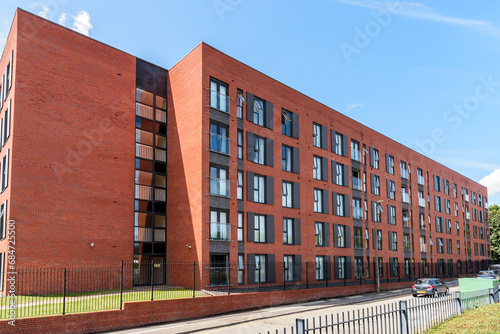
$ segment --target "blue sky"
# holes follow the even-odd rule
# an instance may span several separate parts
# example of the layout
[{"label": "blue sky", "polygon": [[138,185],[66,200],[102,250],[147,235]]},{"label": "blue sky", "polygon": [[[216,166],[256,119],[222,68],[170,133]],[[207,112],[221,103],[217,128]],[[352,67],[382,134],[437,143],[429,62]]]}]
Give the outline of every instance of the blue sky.
[{"label": "blue sky", "polygon": [[0,47],[3,47],[16,7],[38,14],[133,55],[167,68],[171,67],[200,42],[204,41],[225,53],[421,153],[489,187],[489,204],[500,204],[500,152],[498,148],[500,134],[497,110],[500,106],[500,1],[486,0],[480,4],[465,0],[419,1],[315,0],[264,1],[260,0],[203,0],[123,2],[64,0],[24,1],[3,0],[0,4]]}]

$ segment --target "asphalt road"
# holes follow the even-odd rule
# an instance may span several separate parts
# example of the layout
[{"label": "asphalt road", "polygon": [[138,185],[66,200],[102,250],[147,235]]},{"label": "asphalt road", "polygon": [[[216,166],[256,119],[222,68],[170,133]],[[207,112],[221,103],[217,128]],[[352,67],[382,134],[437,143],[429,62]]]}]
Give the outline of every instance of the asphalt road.
[{"label": "asphalt road", "polygon": [[[264,308],[256,310],[239,312],[197,319],[181,321],[132,329],[109,332],[115,334],[137,334],[141,333],[162,334],[189,333],[217,333],[222,334],[267,333],[275,333],[278,328],[281,334],[284,328],[291,334],[290,327],[294,325],[297,318],[308,319],[315,317],[336,314],[342,312],[350,312],[365,308],[387,307],[402,300],[408,300],[413,299],[410,288],[406,288],[376,293],[370,293],[303,303]],[[451,293],[458,291],[458,280],[447,282]],[[349,288],[355,289],[355,286]]]}]

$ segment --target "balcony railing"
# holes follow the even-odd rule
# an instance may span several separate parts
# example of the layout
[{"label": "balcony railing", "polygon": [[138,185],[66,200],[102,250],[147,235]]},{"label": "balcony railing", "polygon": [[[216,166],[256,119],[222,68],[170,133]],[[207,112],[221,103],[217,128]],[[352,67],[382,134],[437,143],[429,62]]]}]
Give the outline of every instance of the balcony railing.
[{"label": "balcony railing", "polygon": [[351,149],[351,159],[356,161],[361,162],[361,158],[360,151],[358,149],[352,148]]},{"label": "balcony railing", "polygon": [[210,133],[210,149],[217,152],[225,154],[229,154],[229,138],[213,133]]},{"label": "balcony railing", "polygon": [[404,247],[404,251],[411,251],[411,243],[409,242],[404,242],[403,247]]},{"label": "balcony railing", "polygon": [[396,225],[396,217],[389,217],[389,224]]},{"label": "balcony railing", "polygon": [[357,249],[363,249],[364,247],[364,238],[359,236],[354,236],[354,248]]},{"label": "balcony railing", "polygon": [[224,112],[229,113],[229,97],[216,91],[212,90],[210,90],[210,107],[217,109]]},{"label": "balcony railing", "polygon": [[409,203],[409,194],[407,193],[402,193],[402,201],[405,203]]},{"label": "balcony railing", "polygon": [[418,175],[418,184],[423,185],[424,185],[424,177],[422,175]]},{"label": "balcony railing", "polygon": [[425,207],[425,199],[423,198],[419,198],[419,201],[418,202],[420,207]]},{"label": "balcony railing", "polygon": [[214,177],[210,177],[210,195],[220,196],[225,197],[229,197],[229,180],[216,178]]},{"label": "balcony railing", "polygon": [[227,223],[215,222],[210,222],[210,240],[214,240],[229,241],[229,237],[230,235],[229,230],[229,226],[231,226]]},{"label": "balcony railing", "polygon": [[353,218],[356,219],[362,219],[363,217],[363,211],[361,207],[353,207]]},{"label": "balcony railing", "polygon": [[352,187],[353,189],[361,191],[362,189],[362,181],[361,179],[356,177],[352,177]]},{"label": "balcony railing", "polygon": [[408,179],[408,171],[405,169],[401,168],[400,171],[401,169],[401,178]]}]

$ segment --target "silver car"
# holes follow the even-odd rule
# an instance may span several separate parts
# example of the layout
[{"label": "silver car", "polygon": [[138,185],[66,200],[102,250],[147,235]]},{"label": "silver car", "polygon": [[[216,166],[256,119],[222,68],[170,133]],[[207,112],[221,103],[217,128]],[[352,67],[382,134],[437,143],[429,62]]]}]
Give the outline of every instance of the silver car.
[{"label": "silver car", "polygon": [[424,295],[437,297],[441,294],[446,295],[449,291],[448,286],[444,282],[437,278],[422,278],[416,280],[412,286],[412,295],[415,297],[419,295],[426,296]]}]

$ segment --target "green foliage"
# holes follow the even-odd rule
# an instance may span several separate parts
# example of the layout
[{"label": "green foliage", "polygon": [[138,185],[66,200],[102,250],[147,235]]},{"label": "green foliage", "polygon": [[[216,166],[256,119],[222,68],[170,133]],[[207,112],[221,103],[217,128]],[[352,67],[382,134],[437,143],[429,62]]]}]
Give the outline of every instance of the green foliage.
[{"label": "green foliage", "polygon": [[500,206],[496,205],[489,206],[489,223],[490,231],[491,249],[491,253],[492,259],[496,261],[500,261]]}]

